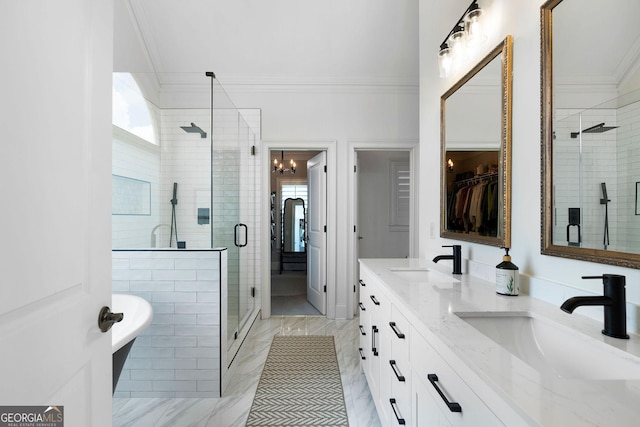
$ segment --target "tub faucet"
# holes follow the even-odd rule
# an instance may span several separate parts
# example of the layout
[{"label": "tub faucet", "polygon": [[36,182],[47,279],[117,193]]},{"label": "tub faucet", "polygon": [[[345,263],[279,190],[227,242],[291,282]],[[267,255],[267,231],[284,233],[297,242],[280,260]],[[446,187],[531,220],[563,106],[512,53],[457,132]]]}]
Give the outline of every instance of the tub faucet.
[{"label": "tub faucet", "polygon": [[624,275],[609,274],[605,274],[601,276],[582,276],[582,279],[602,279],[604,287],[604,296],[579,296],[570,298],[561,305],[561,309],[567,313],[571,313],[578,307],[587,305],[592,306],[600,305],[604,307],[604,328],[601,332],[608,336],[625,339],[629,338],[626,328],[626,312],[625,289],[626,279]]},{"label": "tub faucet", "polygon": [[453,255],[439,255],[434,258],[432,262],[436,263],[441,260],[445,259],[449,259],[453,260],[453,274],[462,274],[461,267],[462,262],[461,249],[461,245],[450,245],[441,247],[453,247]]}]

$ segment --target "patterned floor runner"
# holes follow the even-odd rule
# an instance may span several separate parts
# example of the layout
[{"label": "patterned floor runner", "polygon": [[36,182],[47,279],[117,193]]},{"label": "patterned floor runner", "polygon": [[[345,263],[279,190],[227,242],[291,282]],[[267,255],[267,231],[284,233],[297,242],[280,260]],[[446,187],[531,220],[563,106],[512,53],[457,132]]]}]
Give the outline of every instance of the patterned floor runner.
[{"label": "patterned floor runner", "polygon": [[349,426],[333,336],[275,336],[272,343],[258,386],[246,425],[251,427],[266,426]]}]

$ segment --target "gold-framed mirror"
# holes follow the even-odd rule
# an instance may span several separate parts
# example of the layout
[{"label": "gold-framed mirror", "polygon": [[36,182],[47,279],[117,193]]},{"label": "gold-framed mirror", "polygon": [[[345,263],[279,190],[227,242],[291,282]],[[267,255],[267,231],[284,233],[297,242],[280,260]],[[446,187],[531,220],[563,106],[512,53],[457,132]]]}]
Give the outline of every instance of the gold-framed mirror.
[{"label": "gold-framed mirror", "polygon": [[636,23],[640,5],[637,0],[617,0],[603,3],[599,0],[549,0],[541,6],[541,195],[542,210],[541,254],[640,269],[640,169],[636,160],[640,152],[640,28]]},{"label": "gold-framed mirror", "polygon": [[441,208],[440,237],[510,248],[511,220],[511,125],[512,97],[512,38],[510,34],[441,97]]}]

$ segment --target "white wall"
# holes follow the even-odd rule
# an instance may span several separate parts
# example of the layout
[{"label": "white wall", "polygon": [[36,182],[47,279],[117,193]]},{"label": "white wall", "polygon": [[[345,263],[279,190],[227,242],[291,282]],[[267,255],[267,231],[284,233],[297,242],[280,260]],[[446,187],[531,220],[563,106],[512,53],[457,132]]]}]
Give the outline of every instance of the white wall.
[{"label": "white wall", "polygon": [[[581,275],[600,275],[606,272],[627,275],[627,300],[632,303],[629,309],[630,329],[637,329],[635,321],[637,306],[640,301],[640,274],[637,270],[540,255],[540,184],[539,161],[541,153],[540,129],[540,8],[544,1],[514,0],[493,0],[489,39],[478,52],[478,58],[483,56],[509,33],[514,36],[513,88],[512,248],[510,252],[514,263],[519,266],[525,291],[558,305],[570,296],[602,292],[602,283],[596,280],[584,281]],[[420,161],[422,180],[434,184],[420,186],[420,256],[430,258],[441,251],[441,245],[453,243],[430,234],[430,226],[437,228],[440,213],[438,204],[430,204],[429,200],[438,200],[439,164],[439,98],[460,76],[443,79],[438,78],[437,55],[439,45],[469,3],[465,0],[436,3],[420,0]],[[463,257],[478,265],[486,267],[487,272],[501,260],[502,251],[498,248],[463,242]],[[602,321],[601,313],[580,308],[582,313],[589,313]]]},{"label": "white wall", "polygon": [[[336,199],[329,201],[329,206],[337,212],[335,229],[336,237],[336,253],[329,255],[334,257],[336,269],[329,272],[336,286],[335,300],[327,302],[329,307],[335,307],[335,313],[329,308],[329,317],[346,318],[353,315],[348,302],[354,286],[348,272],[350,260],[347,252],[349,240],[353,234],[353,224],[346,213],[352,201],[349,196],[348,179],[354,165],[349,164],[349,143],[384,142],[389,147],[408,140],[418,140],[418,97],[415,87],[395,86],[384,87],[336,86],[319,87],[304,85],[296,86],[280,85],[240,86],[228,85],[220,81],[238,107],[259,107],[262,111],[262,140],[272,145],[283,144],[289,149],[298,148],[318,149],[318,141],[335,141],[337,163],[330,166],[329,171],[337,182]],[[268,215],[268,194],[265,194],[263,215]],[[264,230],[263,238],[269,240],[268,230]],[[259,168],[267,168],[271,165],[266,163]]]},{"label": "white wall", "polygon": [[[281,143],[289,147],[318,149],[318,141],[335,141],[337,163],[329,166],[328,174],[332,174],[337,182],[335,199],[328,202],[337,212],[337,225],[328,233],[336,233],[335,269],[327,272],[336,287],[335,299],[328,301],[328,313],[329,317],[344,318],[352,316],[351,309],[348,303],[353,284],[349,274],[350,260],[348,252],[349,242],[353,235],[353,224],[348,217],[349,206],[354,202],[349,198],[348,178],[353,172],[353,165],[349,163],[349,144],[370,142],[383,143],[389,147],[418,138],[418,95],[415,87],[399,86],[368,87],[354,86],[332,86],[318,87],[306,85],[266,85],[248,88],[226,84],[220,81],[238,107],[259,107],[262,111],[262,140],[276,146]],[[259,168],[269,168],[268,161]],[[265,210],[265,220],[269,213]],[[331,310],[331,306],[335,307],[335,313]]]}]

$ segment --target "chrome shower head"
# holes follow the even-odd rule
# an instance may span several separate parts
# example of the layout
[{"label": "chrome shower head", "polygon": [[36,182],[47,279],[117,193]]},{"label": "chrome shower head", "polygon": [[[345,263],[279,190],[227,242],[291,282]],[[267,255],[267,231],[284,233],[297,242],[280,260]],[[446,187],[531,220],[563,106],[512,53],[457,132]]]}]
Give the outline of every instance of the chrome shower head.
[{"label": "chrome shower head", "polygon": [[188,133],[199,133],[201,136],[201,138],[205,138],[207,137],[207,133],[197,126],[192,122],[191,121],[191,126],[180,126],[181,129]]}]

